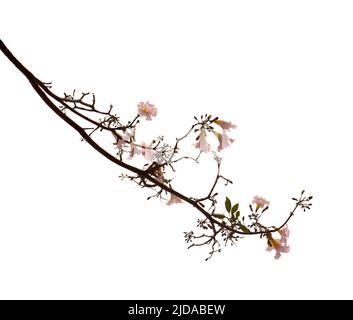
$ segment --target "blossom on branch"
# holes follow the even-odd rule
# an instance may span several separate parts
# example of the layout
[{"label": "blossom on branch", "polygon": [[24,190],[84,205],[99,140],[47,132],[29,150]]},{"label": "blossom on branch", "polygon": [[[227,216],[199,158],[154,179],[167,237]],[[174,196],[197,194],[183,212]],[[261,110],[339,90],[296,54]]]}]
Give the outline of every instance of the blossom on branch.
[{"label": "blossom on branch", "polygon": [[122,150],[124,145],[130,143],[130,135],[126,134],[125,134],[122,136],[118,135],[113,131],[112,130],[113,135],[116,139],[116,142],[112,143],[117,146],[115,147],[117,148],[121,151]]},{"label": "blossom on branch", "polygon": [[132,140],[130,143],[130,153],[128,159],[130,160],[135,156],[133,155],[138,154],[141,152],[138,149],[138,148]]},{"label": "blossom on branch", "polygon": [[172,193],[170,199],[167,203],[168,207],[169,206],[173,204],[182,203],[183,201],[182,199],[177,196],[173,194]]},{"label": "blossom on branch", "polygon": [[143,143],[142,141],[141,146],[141,153],[147,161],[152,161],[154,157],[154,153],[155,153],[153,149],[152,148],[152,142],[151,144],[147,146],[144,141]]},{"label": "blossom on branch", "polygon": [[207,135],[205,130],[202,130],[198,138],[198,141],[194,144],[195,148],[201,149],[200,150],[201,152],[205,152],[206,153],[210,151],[211,149],[211,148],[210,144],[206,141],[206,137]]},{"label": "blossom on branch", "polygon": [[276,254],[274,258],[278,260],[281,256],[281,253],[288,253],[290,250],[290,246],[287,245],[287,240],[289,236],[290,232],[287,225],[286,226],[279,230],[277,231],[281,234],[281,239],[273,239],[271,235],[268,241],[268,246],[266,250],[267,251],[271,251],[274,249],[276,250]]},{"label": "blossom on branch", "polygon": [[213,131],[213,132],[217,138],[219,142],[218,150],[219,152],[224,149],[231,145],[235,140],[231,138],[226,134],[226,130],[223,130],[223,133],[219,133],[215,131]]},{"label": "blossom on branch", "polygon": [[218,119],[213,122],[220,126],[223,130],[235,129],[237,126],[231,122],[227,122],[222,120],[218,120]]},{"label": "blossom on branch", "polygon": [[268,242],[268,246],[266,250],[267,251],[272,251],[273,249],[277,252],[276,253],[274,257],[276,260],[280,258],[281,257],[281,253],[288,253],[290,250],[290,246],[284,245],[281,241],[280,239],[275,239],[271,238]]},{"label": "blossom on branch", "polygon": [[257,195],[255,196],[254,197],[252,203],[255,204],[256,204],[256,211],[260,209],[268,207],[270,204],[270,202],[264,198]]},{"label": "blossom on branch", "polygon": [[290,234],[290,232],[288,227],[286,224],[286,226],[282,228],[282,229],[277,232],[279,232],[281,236],[281,240],[282,244],[287,245],[287,240]]},{"label": "blossom on branch", "polygon": [[138,107],[138,114],[142,117],[146,117],[146,120],[152,120],[151,116],[152,117],[155,117],[157,114],[157,109],[154,105],[150,104],[147,100],[147,102],[140,102],[137,107]]}]

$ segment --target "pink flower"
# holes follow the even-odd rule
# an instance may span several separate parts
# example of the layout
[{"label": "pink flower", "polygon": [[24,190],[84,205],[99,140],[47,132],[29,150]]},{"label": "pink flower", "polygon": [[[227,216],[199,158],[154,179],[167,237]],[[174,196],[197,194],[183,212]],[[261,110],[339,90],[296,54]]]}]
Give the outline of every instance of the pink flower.
[{"label": "pink flower", "polygon": [[133,136],[129,135],[130,134],[125,134],[122,136],[118,135],[113,133],[113,136],[117,139],[116,142],[112,143],[121,151],[123,151],[123,147],[126,145],[129,145],[130,147],[130,151],[129,158],[127,159],[131,160],[135,154],[139,154],[140,152],[137,147],[133,141]]},{"label": "pink flower", "polygon": [[168,207],[169,206],[173,204],[181,203],[183,202],[181,198],[178,197],[173,194],[172,193],[170,199],[167,203]]},{"label": "pink flower", "polygon": [[152,148],[152,142],[148,147],[143,141],[141,144],[141,153],[147,161],[152,161],[154,157],[154,150]]},{"label": "pink flower", "polygon": [[194,144],[195,148],[199,148],[201,152],[205,152],[206,153],[210,151],[211,149],[211,148],[210,144],[207,143],[206,138],[207,134],[206,134],[205,130],[202,130],[199,136],[199,137],[198,141]]},{"label": "pink flower", "polygon": [[290,250],[290,246],[289,246],[282,244],[282,243],[281,239],[275,239],[271,238],[268,242],[268,246],[266,250],[267,251],[272,251],[274,248],[276,251],[276,253],[274,257],[276,260],[280,258],[281,257],[281,253],[288,253]]},{"label": "pink flower", "polygon": [[163,175],[160,175],[154,178],[161,183],[165,184],[164,183],[164,179]]},{"label": "pink flower", "polygon": [[287,225],[280,230],[277,231],[281,234],[281,239],[274,239],[271,237],[268,242],[268,246],[266,250],[268,251],[272,251],[272,249],[275,249],[276,251],[275,259],[279,259],[281,255],[281,253],[288,253],[290,250],[290,246],[287,245],[287,242],[290,232]]},{"label": "pink flower", "polygon": [[290,234],[290,230],[288,229],[288,225],[284,225],[286,226],[284,227],[280,230],[277,231],[280,233],[281,237],[281,243],[286,246],[287,244],[287,240]]},{"label": "pink flower", "polygon": [[146,120],[152,120],[151,116],[155,117],[157,114],[157,108],[155,107],[147,101],[148,102],[140,102],[137,107],[138,107],[138,114],[142,117],[146,117]]},{"label": "pink flower", "polygon": [[212,132],[216,135],[216,136],[219,142],[218,150],[219,152],[229,146],[236,140],[229,138],[227,134],[226,133],[226,129],[225,131],[224,129],[222,134],[215,131]]},{"label": "pink flower", "polygon": [[252,204],[256,204],[256,212],[259,209],[261,209],[269,206],[270,204],[271,203],[264,198],[257,195],[253,198]]},{"label": "pink flower", "polygon": [[217,120],[213,122],[220,126],[223,130],[235,129],[236,127],[236,125],[231,123],[232,122],[228,122],[221,120]]},{"label": "pink flower", "polygon": [[130,139],[130,135],[126,134],[125,134],[121,137],[117,135],[115,135],[113,134],[117,140],[114,144],[119,150],[122,150],[123,146],[128,143],[129,143]]},{"label": "pink flower", "polygon": [[133,158],[135,154],[139,154],[141,152],[137,149],[139,148],[132,142],[130,142],[130,154],[128,159],[131,160]]}]

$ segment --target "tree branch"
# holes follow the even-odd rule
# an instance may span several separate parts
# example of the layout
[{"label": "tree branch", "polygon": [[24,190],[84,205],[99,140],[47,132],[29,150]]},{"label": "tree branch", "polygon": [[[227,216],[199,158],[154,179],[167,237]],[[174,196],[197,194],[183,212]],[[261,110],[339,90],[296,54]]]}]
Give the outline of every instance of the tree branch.
[{"label": "tree branch", "polygon": [[[224,179],[228,183],[232,183],[231,181],[220,174],[220,162],[218,162],[217,176],[207,196],[203,198],[197,199],[189,197],[173,189],[170,184],[170,180],[159,179],[156,174],[157,170],[162,169],[166,166],[184,159],[192,159],[197,162],[202,152],[195,158],[185,156],[173,161],[172,160],[178,149],[179,143],[189,135],[198,126],[206,129],[212,131],[213,129],[210,124],[219,118],[211,119],[211,116],[201,117],[202,121],[197,121],[183,137],[177,139],[169,157],[165,162],[160,164],[154,163],[145,170],[134,166],[127,163],[122,160],[122,155],[118,158],[111,154],[92,139],[92,134],[99,129],[112,132],[117,141],[120,139],[124,142],[134,146],[140,146],[134,143],[133,138],[128,141],[125,140],[115,131],[120,130],[124,132],[128,129],[134,129],[139,121],[137,116],[125,126],[121,125],[118,117],[112,114],[112,105],[108,111],[101,111],[95,107],[95,97],[92,93],[92,102],[89,103],[83,100],[89,93],[82,93],[81,97],[75,99],[75,91],[70,95],[59,97],[50,90],[50,84],[42,82],[31,73],[10,51],[0,39],[0,49],[9,60],[27,79],[35,91],[49,108],[64,121],[80,134],[81,137],[94,149],[107,159],[119,166],[135,174],[137,176],[126,176],[134,181],[141,180],[139,184],[144,187],[153,188],[161,188],[156,192],[156,196],[160,196],[162,191],[169,193],[189,204],[201,213],[205,218],[202,224],[202,228],[211,230],[213,234],[209,235],[205,234],[198,236],[188,233],[189,239],[207,239],[203,242],[199,243],[194,243],[189,247],[200,246],[212,243],[212,250],[210,256],[215,252],[220,251],[214,248],[219,243],[216,237],[221,234],[229,240],[236,240],[239,238],[234,235],[266,235],[278,231],[284,227],[293,216],[298,207],[304,209],[310,209],[310,203],[311,197],[305,198],[302,193],[294,208],[290,213],[288,217],[280,227],[264,227],[264,230],[256,231],[244,230],[243,225],[239,222],[234,222],[231,217],[228,224],[227,220],[217,218],[211,213],[204,209],[203,201],[208,200],[212,203],[211,209],[216,203],[215,196],[218,194],[213,194],[220,179]],[[93,128],[82,127],[65,113],[64,110],[68,110],[80,118],[96,126]],[[83,112],[94,113],[108,117],[99,122],[83,114]],[[61,105],[62,109],[53,102],[52,99]],[[157,145],[151,149],[155,150],[159,144],[160,140]],[[92,129],[90,133],[85,132]]]}]

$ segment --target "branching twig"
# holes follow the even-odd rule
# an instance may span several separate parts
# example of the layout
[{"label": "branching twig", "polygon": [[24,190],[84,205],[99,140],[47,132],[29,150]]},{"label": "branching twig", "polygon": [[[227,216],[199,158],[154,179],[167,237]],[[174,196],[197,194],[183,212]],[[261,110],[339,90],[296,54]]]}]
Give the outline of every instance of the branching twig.
[{"label": "branching twig", "polygon": [[[216,190],[219,181],[224,180],[226,185],[233,182],[220,173],[221,159],[215,154],[215,159],[217,163],[217,174],[207,195],[202,198],[194,198],[186,195],[174,189],[171,184],[172,178],[168,177],[166,171],[168,167],[175,173],[173,164],[185,160],[192,160],[198,164],[202,151],[209,151],[209,146],[205,140],[206,132],[214,134],[220,142],[220,150],[224,141],[229,144],[230,139],[225,135],[224,131],[234,125],[225,122],[206,114],[199,119],[195,117],[196,121],[184,135],[177,139],[173,147],[163,142],[163,137],[156,138],[149,146],[136,142],[135,132],[140,120],[138,115],[124,125],[118,116],[113,113],[113,105],[109,106],[108,111],[102,110],[96,106],[96,98],[94,94],[82,92],[78,97],[75,90],[69,95],[65,93],[63,98],[51,92],[51,83],[43,82],[37,78],[15,58],[0,39],[0,48],[3,53],[12,63],[28,80],[33,88],[48,107],[52,110],[63,120],[80,134],[82,138],[103,156],[117,165],[132,173],[128,175],[124,174],[120,178],[126,178],[134,182],[142,188],[149,188],[155,193],[148,198],[159,198],[164,199],[164,194],[171,197],[168,204],[183,201],[191,205],[202,215],[203,219],[198,221],[198,227],[204,231],[201,235],[195,235],[193,231],[185,233],[185,241],[191,243],[189,248],[209,245],[211,249],[208,259],[221,250],[220,238],[224,240],[225,245],[229,242],[234,245],[243,235],[259,235],[268,239],[269,243],[275,243],[272,234],[281,231],[287,224],[298,208],[305,210],[310,209],[312,197],[305,197],[303,191],[298,199],[293,198],[296,203],[289,215],[279,227],[267,227],[261,224],[258,209],[263,205],[258,203],[255,212],[250,205],[251,212],[249,224],[245,222],[245,216],[240,216],[239,203],[232,206],[228,198],[226,202],[227,215],[215,213],[218,194]],[[199,134],[196,139],[200,152],[196,157],[187,155],[174,159],[180,148],[180,143],[193,133]],[[112,155],[92,138],[94,132],[108,132],[113,135],[115,144],[118,150],[117,156]],[[141,154],[149,161],[142,169],[132,165],[123,160],[128,147],[131,159],[137,153]],[[70,113],[94,127],[83,126],[69,116]],[[217,124],[223,128],[223,134],[215,132],[213,124]],[[205,204],[208,200],[211,204],[209,209],[205,210]],[[269,208],[265,207],[262,213]],[[90,101],[86,101],[90,95]]]}]

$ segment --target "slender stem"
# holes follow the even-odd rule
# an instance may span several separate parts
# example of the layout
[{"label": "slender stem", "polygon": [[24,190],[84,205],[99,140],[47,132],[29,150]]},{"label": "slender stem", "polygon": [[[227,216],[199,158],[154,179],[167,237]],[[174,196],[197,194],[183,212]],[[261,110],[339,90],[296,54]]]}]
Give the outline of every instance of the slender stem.
[{"label": "slender stem", "polygon": [[211,197],[214,190],[219,180],[220,176],[220,165],[221,164],[217,163],[217,175],[213,184],[207,196],[202,198],[197,199],[196,202],[200,202],[208,199]]}]

